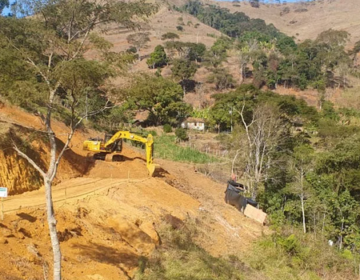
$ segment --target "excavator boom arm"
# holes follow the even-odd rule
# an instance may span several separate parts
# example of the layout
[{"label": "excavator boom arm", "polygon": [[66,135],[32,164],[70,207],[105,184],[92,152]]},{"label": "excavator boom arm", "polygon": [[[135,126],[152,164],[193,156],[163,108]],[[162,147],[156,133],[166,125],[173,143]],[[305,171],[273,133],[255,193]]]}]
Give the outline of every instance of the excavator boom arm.
[{"label": "excavator boom arm", "polygon": [[153,137],[150,133],[147,138],[142,137],[138,135],[132,133],[128,131],[119,131],[113,135],[104,145],[104,149],[110,146],[120,139],[128,139],[134,141],[140,142],[145,144],[146,148],[146,156],[147,166],[149,167],[150,164],[153,164]]},{"label": "excavator boom arm", "polygon": [[153,164],[153,137],[150,133],[147,138],[142,137],[138,135],[134,134],[129,131],[119,131],[113,135],[106,143],[102,144],[98,141],[84,141],[84,149],[87,150],[96,151],[106,153],[111,153],[113,145],[121,139],[130,139],[128,140],[144,143],[146,147],[146,161],[147,167],[149,171],[150,176],[152,176],[156,169],[156,165]]}]

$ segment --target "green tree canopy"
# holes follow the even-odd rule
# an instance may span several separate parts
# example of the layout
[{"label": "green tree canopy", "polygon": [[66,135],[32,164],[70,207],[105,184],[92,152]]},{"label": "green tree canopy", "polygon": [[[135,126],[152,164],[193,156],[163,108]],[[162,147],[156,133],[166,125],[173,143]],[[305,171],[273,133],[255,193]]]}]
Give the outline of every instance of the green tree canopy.
[{"label": "green tree canopy", "polygon": [[216,68],[218,69],[214,69],[212,73],[208,76],[207,81],[208,82],[210,83],[214,83],[217,90],[223,90],[225,89],[234,87],[235,82],[232,75],[225,69],[223,68]]},{"label": "green tree canopy", "polygon": [[1,15],[1,14],[4,8],[8,7],[9,5],[9,1],[7,0],[0,0],[0,17]]},{"label": "green tree canopy", "polygon": [[192,107],[182,101],[182,90],[180,85],[162,77],[157,77],[145,75],[136,78],[133,84],[125,93],[126,99],[131,108],[138,110],[145,110],[149,112],[148,121],[153,124],[158,125],[169,123],[168,124],[176,125],[189,115]]},{"label": "green tree canopy", "polygon": [[173,64],[172,69],[171,67],[173,77],[179,80],[182,85],[183,89],[183,93],[185,96],[186,92],[186,85],[185,80],[187,80],[193,77],[197,70],[197,65],[193,62],[189,60],[185,59],[175,59],[177,60],[173,60]]},{"label": "green tree canopy", "polygon": [[150,54],[150,58],[147,61],[148,66],[154,68],[152,69],[156,68],[161,67],[167,64],[168,60],[163,46],[159,45],[157,47],[156,45],[154,52]]}]

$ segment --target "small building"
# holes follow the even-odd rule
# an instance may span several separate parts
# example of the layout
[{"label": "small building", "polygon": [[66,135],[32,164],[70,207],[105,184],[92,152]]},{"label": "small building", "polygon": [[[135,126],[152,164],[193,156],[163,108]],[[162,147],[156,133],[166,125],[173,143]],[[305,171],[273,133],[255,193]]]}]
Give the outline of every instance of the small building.
[{"label": "small building", "polygon": [[196,130],[201,131],[205,131],[205,123],[204,119],[199,118],[195,118],[192,117],[188,118],[181,124],[182,129],[183,128],[184,128]]}]

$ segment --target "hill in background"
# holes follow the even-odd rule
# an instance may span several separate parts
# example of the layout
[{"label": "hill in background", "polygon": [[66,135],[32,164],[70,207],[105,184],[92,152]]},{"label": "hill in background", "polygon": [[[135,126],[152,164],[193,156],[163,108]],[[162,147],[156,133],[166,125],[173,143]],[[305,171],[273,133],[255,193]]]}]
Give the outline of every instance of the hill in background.
[{"label": "hill in background", "polygon": [[290,36],[294,36],[297,42],[307,39],[314,39],[322,32],[329,29],[342,30],[346,31],[351,34],[350,45],[352,45],[360,39],[360,6],[358,0],[322,0],[318,1],[281,4],[261,4],[259,8],[254,8],[247,2],[243,2],[238,3],[218,1],[206,1],[206,3],[219,5],[221,7],[229,9],[232,12],[242,12],[252,18],[259,18],[264,20],[268,24],[273,24],[282,32]]}]

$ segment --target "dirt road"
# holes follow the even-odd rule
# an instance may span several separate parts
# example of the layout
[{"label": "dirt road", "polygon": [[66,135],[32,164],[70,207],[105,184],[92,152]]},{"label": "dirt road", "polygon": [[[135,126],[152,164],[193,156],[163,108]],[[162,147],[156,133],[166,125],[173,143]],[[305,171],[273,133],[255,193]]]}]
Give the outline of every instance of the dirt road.
[{"label": "dirt road", "polygon": [[[133,180],[112,178],[107,179],[101,178],[85,178],[76,178],[57,185],[53,188],[53,199],[55,206],[58,206],[59,204],[81,199],[88,196],[92,196],[105,190],[109,190],[113,187],[118,187],[125,184],[142,182],[148,179]],[[24,208],[41,208],[45,207],[45,192],[43,187],[39,190],[25,193],[24,194],[11,196],[4,200],[3,204],[4,206],[4,213],[15,211]]]}]

